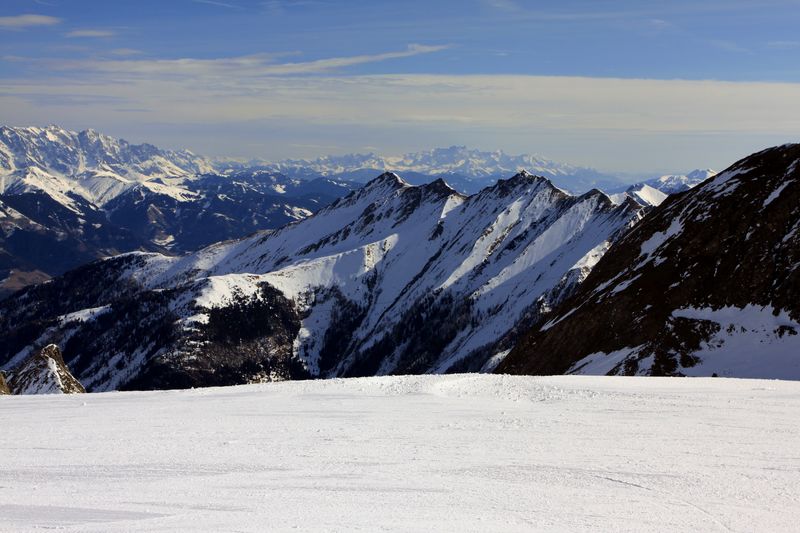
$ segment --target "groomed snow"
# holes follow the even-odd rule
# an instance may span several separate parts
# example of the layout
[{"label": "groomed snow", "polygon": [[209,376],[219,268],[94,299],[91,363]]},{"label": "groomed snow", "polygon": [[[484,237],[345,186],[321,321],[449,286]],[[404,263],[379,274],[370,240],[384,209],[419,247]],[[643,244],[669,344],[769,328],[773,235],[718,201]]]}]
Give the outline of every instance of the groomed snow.
[{"label": "groomed snow", "polygon": [[1,397],[0,406],[2,461],[0,468],[0,531],[130,531],[795,531],[800,519],[800,383],[751,380],[561,376],[541,378],[476,375],[448,375],[280,383],[201,390],[44,397]]}]

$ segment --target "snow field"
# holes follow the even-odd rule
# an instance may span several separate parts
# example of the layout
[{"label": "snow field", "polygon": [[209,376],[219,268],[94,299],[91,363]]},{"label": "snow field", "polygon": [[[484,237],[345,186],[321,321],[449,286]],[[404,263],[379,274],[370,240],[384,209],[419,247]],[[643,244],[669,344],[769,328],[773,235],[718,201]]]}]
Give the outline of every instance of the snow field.
[{"label": "snow field", "polygon": [[447,375],[298,382],[180,391],[1,398],[0,531],[57,530],[61,531],[796,531],[800,516],[800,383],[756,380],[560,376],[543,378],[482,375]]}]

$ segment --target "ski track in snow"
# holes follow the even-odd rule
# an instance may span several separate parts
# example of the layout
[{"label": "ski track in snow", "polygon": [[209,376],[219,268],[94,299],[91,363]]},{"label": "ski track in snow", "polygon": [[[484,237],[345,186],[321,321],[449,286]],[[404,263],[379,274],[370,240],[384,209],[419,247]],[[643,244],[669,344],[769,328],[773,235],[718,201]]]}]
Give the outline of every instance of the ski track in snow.
[{"label": "ski track in snow", "polygon": [[184,391],[0,398],[0,455],[0,531],[248,531],[796,531],[800,513],[800,383],[758,380],[559,376],[542,378],[477,375],[448,375],[295,382]]}]

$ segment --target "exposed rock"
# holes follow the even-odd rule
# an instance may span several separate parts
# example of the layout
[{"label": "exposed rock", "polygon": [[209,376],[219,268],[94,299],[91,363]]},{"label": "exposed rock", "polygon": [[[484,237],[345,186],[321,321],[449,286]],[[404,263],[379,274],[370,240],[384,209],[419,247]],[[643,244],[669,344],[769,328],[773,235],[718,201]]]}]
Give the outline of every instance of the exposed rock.
[{"label": "exposed rock", "polygon": [[686,192],[672,196],[618,240],[601,259],[578,290],[551,314],[547,323],[526,334],[496,371],[504,373],[541,374],[581,373],[667,375],[710,375],[800,379],[800,145],[796,144],[772,148],[743,159],[714,178]]},{"label": "exposed rock", "polygon": [[66,365],[59,349],[54,343],[46,346],[40,351],[30,356],[18,366],[14,370],[9,376],[10,391],[14,394],[63,394],[86,393],[85,389],[78,380],[73,377]]},{"label": "exposed rock", "polygon": [[11,391],[6,381],[4,372],[0,371],[0,395],[6,395],[11,394]]}]

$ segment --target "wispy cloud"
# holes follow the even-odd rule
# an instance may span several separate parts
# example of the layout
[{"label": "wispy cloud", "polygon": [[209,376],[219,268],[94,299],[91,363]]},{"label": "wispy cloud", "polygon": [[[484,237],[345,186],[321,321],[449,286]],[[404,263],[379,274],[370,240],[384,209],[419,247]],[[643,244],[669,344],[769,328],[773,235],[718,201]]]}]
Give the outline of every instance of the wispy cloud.
[{"label": "wispy cloud", "polygon": [[66,33],[65,36],[71,38],[106,38],[115,36],[116,34],[113,30],[90,29],[82,29],[80,30],[74,30]]},{"label": "wispy cloud", "polygon": [[498,9],[503,11],[516,12],[522,11],[522,7],[514,0],[482,0],[483,4],[491,8]]},{"label": "wispy cloud", "polygon": [[143,51],[137,49],[129,48],[116,48],[109,51],[109,53],[113,55],[122,57],[139,55],[143,54]]},{"label": "wispy cloud", "polygon": [[772,49],[783,50],[787,50],[800,48],[800,41],[794,40],[779,40],[775,41],[771,41],[767,43],[767,47]]},{"label": "wispy cloud", "polygon": [[62,22],[62,20],[56,17],[34,14],[25,14],[21,15],[0,17],[0,29],[19,30],[40,26],[50,26],[58,24]]},{"label": "wispy cloud", "polygon": [[715,39],[709,41],[709,44],[715,48],[725,51],[734,53],[753,54],[752,50],[732,41]]},{"label": "wispy cloud", "polygon": [[479,0],[481,4],[497,10],[497,12],[519,20],[550,22],[591,22],[630,19],[664,19],[672,15],[693,15],[735,13],[766,9],[773,6],[784,6],[794,0],[762,0],[758,3],[746,0],[702,1],[704,2],[675,0],[671,2],[649,1],[642,1],[626,3],[618,3],[609,6],[596,2],[587,2],[567,7],[555,2],[527,2],[523,0]]},{"label": "wispy cloud", "polygon": [[184,58],[179,59],[90,60],[67,62],[61,61],[57,68],[64,70],[83,70],[107,73],[112,73],[118,76],[141,77],[164,76],[170,78],[188,77],[196,79],[205,78],[235,76],[242,78],[312,74],[324,73],[356,65],[379,62],[437,52],[446,49],[448,45],[433,45],[409,44],[406,50],[374,54],[329,58],[300,62],[275,63],[275,59],[288,54],[259,54],[229,58],[207,59]]},{"label": "wispy cloud", "polygon": [[[258,77],[238,76],[249,69],[241,64],[233,75],[201,79],[191,76],[174,77],[163,74],[127,78],[107,72],[66,72],[60,78],[6,79],[0,88],[0,106],[8,123],[60,123],[148,132],[164,124],[186,135],[206,136],[193,148],[258,156],[257,152],[243,153],[242,142],[255,138],[272,140],[269,150],[291,150],[290,143],[341,143],[353,146],[380,143],[393,149],[420,147],[421,143],[473,142],[526,151],[541,151],[568,160],[579,154],[584,163],[609,168],[643,168],[642,164],[660,166],[723,165],[762,146],[796,140],[800,125],[800,84],[494,75],[281,75]],[[188,137],[176,136],[172,144],[189,144]],[[248,135],[259,124],[259,136]],[[158,140],[152,133],[142,139]]]},{"label": "wispy cloud", "polygon": [[261,5],[265,12],[274,15],[280,15],[285,13],[292,8],[300,8],[314,6],[318,6],[324,3],[323,1],[319,0],[263,0]]},{"label": "wispy cloud", "polygon": [[218,1],[212,0],[190,0],[194,3],[198,4],[202,4],[219,7],[230,9],[241,9],[241,6],[225,2]]}]

